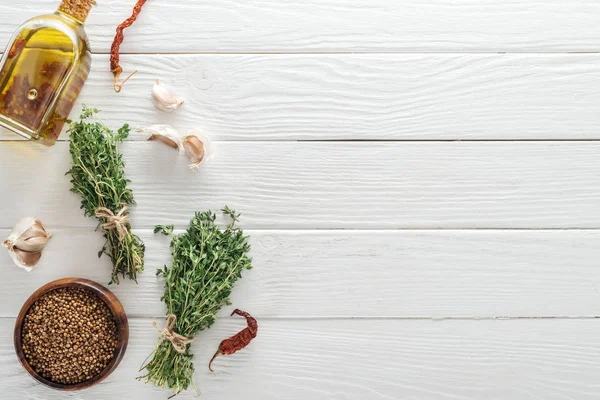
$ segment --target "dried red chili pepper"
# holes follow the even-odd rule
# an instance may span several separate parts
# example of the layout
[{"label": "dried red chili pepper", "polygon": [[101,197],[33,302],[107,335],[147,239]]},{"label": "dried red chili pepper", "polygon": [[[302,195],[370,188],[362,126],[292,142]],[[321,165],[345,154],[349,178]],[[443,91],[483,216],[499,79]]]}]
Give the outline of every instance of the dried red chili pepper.
[{"label": "dried red chili pepper", "polygon": [[119,78],[123,70],[119,63],[120,59],[120,46],[124,39],[123,31],[135,22],[143,6],[146,2],[146,0],[138,0],[137,4],[135,5],[131,16],[120,24],[117,28],[115,37],[111,47],[110,65],[111,71],[114,75],[114,89],[117,93],[120,92],[124,84],[139,71],[135,70],[122,82],[118,83]]},{"label": "dried red chili pepper", "polygon": [[35,89],[35,98],[32,99],[28,97],[31,93],[31,87],[29,75],[18,75],[14,77],[12,84],[4,94],[0,96],[0,112],[19,121],[24,124],[32,128],[38,126],[41,122],[45,113],[47,106],[51,100],[55,87],[48,82],[44,82],[39,88]]},{"label": "dried red chili pepper", "polygon": [[64,64],[57,61],[50,63],[51,64],[46,63],[41,67],[40,71],[40,75],[50,78],[53,78],[58,75],[62,77],[65,75],[68,69],[68,66]]},{"label": "dried red chili pepper", "polygon": [[14,43],[8,54],[8,59],[11,59],[18,55],[25,46],[27,44],[27,40],[26,40],[22,38],[17,38]]},{"label": "dried red chili pepper", "polygon": [[235,353],[235,352],[244,348],[256,337],[258,328],[257,321],[251,315],[236,308],[231,315],[237,314],[246,318],[247,324],[248,326],[237,334],[221,342],[217,351],[212,358],[209,364],[209,369],[211,372],[215,372],[211,367],[213,360],[219,355],[229,355]]}]

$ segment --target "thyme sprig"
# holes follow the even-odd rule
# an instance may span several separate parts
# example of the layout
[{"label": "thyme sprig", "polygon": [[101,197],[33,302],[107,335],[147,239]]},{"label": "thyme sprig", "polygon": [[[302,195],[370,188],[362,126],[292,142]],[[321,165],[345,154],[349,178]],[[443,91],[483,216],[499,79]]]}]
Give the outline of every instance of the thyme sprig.
[{"label": "thyme sprig", "polygon": [[[222,230],[215,222],[216,215],[211,212],[196,213],[191,221],[188,229],[182,234],[173,234],[173,226],[156,226],[155,233],[159,232],[171,237],[172,265],[157,271],[157,275],[165,278],[164,294],[161,300],[165,302],[167,307],[167,314],[176,316],[175,332],[186,337],[194,337],[199,332],[209,327],[214,323],[218,312],[222,306],[230,304],[229,299],[233,285],[240,278],[244,269],[251,269],[252,260],[248,255],[250,248],[247,236],[235,226],[240,216],[226,206],[222,212],[231,218],[231,223]],[[168,341],[160,340],[154,352],[150,355],[151,359],[141,370],[146,370],[146,374],[138,378],[161,387],[170,388],[176,395],[192,386],[199,392],[193,382],[193,356],[188,345],[184,354],[178,353]]]},{"label": "thyme sprig", "polygon": [[[79,122],[68,121],[70,125],[70,152],[72,160],[72,168],[66,173],[71,175],[72,191],[82,196],[81,206],[87,217],[95,217],[97,209],[106,208],[116,215],[125,207],[129,207],[135,204],[132,191],[126,186],[131,181],[125,178],[123,156],[118,152],[117,145],[129,136],[130,129],[127,124],[122,127],[115,133],[100,121],[91,122],[89,121],[99,110],[84,106]],[[113,265],[110,284],[119,282],[119,275],[133,280],[137,279],[137,273],[142,271],[145,247],[140,238],[132,233],[129,223],[126,224],[127,232],[121,238],[117,229],[111,229],[101,228],[107,221],[106,217],[101,217],[99,226],[103,232],[106,242],[98,256],[105,254],[111,258]]]}]

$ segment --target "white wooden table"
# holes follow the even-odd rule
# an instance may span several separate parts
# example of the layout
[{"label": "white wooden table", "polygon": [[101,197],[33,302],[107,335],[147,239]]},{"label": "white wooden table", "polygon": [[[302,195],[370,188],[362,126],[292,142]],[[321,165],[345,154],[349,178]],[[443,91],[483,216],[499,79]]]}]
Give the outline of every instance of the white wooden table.
[{"label": "white wooden table", "polygon": [[[102,109],[102,119],[111,126],[169,123],[183,131],[197,127],[216,138],[216,159],[198,174],[187,170],[185,160],[159,144],[146,142],[135,136],[122,146],[138,207],[132,213],[133,225],[147,245],[146,270],[137,285],[127,282],[114,289],[130,316],[131,344],[120,367],[107,381],[89,390],[65,395],[34,384],[17,362],[12,345],[12,325],[23,302],[39,285],[73,275],[107,283],[111,263],[96,255],[103,242],[93,220],[83,217],[77,196],[69,192],[68,136],[51,149],[26,143],[5,132],[0,133],[0,237],[4,237],[19,217],[38,216],[55,235],[36,270],[28,274],[12,265],[7,253],[0,250],[0,387],[2,399],[164,399],[170,393],[136,381],[137,370],[158,340],[150,322],[165,315],[156,269],[169,262],[168,240],[151,234],[155,223],[172,223],[183,229],[195,211],[216,210],[226,204],[243,213],[243,227],[251,234],[255,269],[247,273],[234,290],[233,305],[252,312],[261,324],[258,338],[243,352],[216,360],[214,375],[205,366],[220,341],[245,325],[224,310],[215,326],[195,340],[196,382],[206,399],[366,400],[387,399],[597,399],[600,395],[600,117],[600,3],[596,0],[369,0],[148,1],[137,23],[126,31],[122,60],[125,70],[140,69],[121,94],[113,93],[107,55],[116,25],[128,16],[135,0],[100,0],[86,25],[94,51],[93,70],[79,102]],[[0,0],[0,48],[21,21],[57,7],[59,0]],[[149,96],[155,78],[178,87],[188,101],[178,113],[166,115],[154,110]]]}]

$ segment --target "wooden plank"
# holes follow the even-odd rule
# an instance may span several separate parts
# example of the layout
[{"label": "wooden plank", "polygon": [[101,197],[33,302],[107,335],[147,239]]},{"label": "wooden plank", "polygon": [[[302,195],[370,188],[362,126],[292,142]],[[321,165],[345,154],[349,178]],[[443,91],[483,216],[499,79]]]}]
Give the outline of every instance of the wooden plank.
[{"label": "wooden plank", "polygon": [[[157,224],[172,223],[180,227],[186,226],[194,211],[222,208],[225,204],[242,212],[246,229],[317,229],[350,228],[354,229],[445,228],[600,228],[599,142],[425,142],[364,143],[216,142],[216,158],[199,172],[189,171],[186,157],[160,143],[146,142],[130,142],[122,146],[128,176],[138,204],[132,213],[134,228],[150,228]],[[0,145],[2,195],[0,199],[0,228],[11,228],[18,217],[35,214],[50,227],[93,227],[94,221],[85,218],[79,209],[80,197],[70,192],[69,178],[63,175],[71,166],[67,143],[61,143],[50,149],[21,142],[5,142]]]},{"label": "wooden plank", "polygon": [[[232,305],[250,309],[256,317],[319,317],[462,317],[600,316],[597,294],[600,278],[597,261],[600,257],[600,231],[503,231],[249,231],[255,268],[245,273],[233,292]],[[100,232],[81,230],[56,230],[36,270],[28,273],[13,266],[6,251],[0,249],[0,263],[3,267],[3,282],[9,282],[0,294],[0,316],[14,317],[30,294],[47,282],[67,276],[85,277],[104,284],[108,282],[111,265],[107,258],[98,259],[96,254],[103,244]],[[146,244],[146,270],[139,278],[139,286],[129,281],[110,288],[120,298],[129,316],[158,317],[166,312],[160,299],[163,291],[163,280],[155,277],[156,270],[171,261],[168,239],[147,231],[137,231]],[[0,239],[7,236],[8,230],[0,230]]]},{"label": "wooden plank", "polygon": [[[156,123],[169,123],[181,130],[200,129],[221,140],[445,140],[600,139],[600,118],[595,107],[600,91],[600,54],[490,55],[459,55],[451,54],[397,55],[144,55],[124,57],[125,70],[137,68],[141,71],[120,94],[114,93],[106,55],[95,55],[92,73],[72,116],[76,118],[83,103],[103,110],[102,118],[111,126],[119,126],[126,122],[137,128]],[[175,86],[186,99],[184,107],[171,115],[155,110],[150,97],[152,85],[157,77]],[[17,135],[3,131],[0,139],[15,140]]]},{"label": "wooden plank", "polygon": [[[244,351],[217,359],[214,365],[216,372],[211,374],[206,366],[220,340],[236,332],[245,325],[237,318],[219,319],[212,329],[201,334],[193,344],[196,365],[195,380],[203,395],[215,400],[238,398],[261,399],[281,399],[282,395],[291,400],[316,399],[387,399],[538,399],[596,399],[600,352],[600,322],[592,320],[445,321],[355,320],[261,320],[258,337]],[[169,392],[135,381],[140,366],[156,344],[157,335],[149,320],[133,319],[131,323],[131,336],[127,353],[117,371],[103,383],[85,391],[85,399],[117,398],[125,393],[132,399],[163,400]],[[5,400],[21,400],[24,392],[31,398],[57,399],[77,398],[83,394],[66,394],[41,387],[33,382],[17,362],[11,342],[13,319],[1,319],[0,326],[3,339],[0,350],[3,372],[0,376],[0,386],[12,389],[2,394]],[[181,396],[188,399],[196,398],[191,392]]]},{"label": "wooden plank", "polygon": [[[445,52],[526,51],[598,51],[600,40],[597,17],[600,13],[600,4],[593,0],[556,0],[540,2],[481,0],[376,0],[361,4],[348,0],[311,0],[300,2],[289,0],[249,0],[242,3],[229,1],[209,0],[200,2],[153,2],[145,6],[136,24],[127,31],[122,51],[147,53],[162,52]],[[135,1],[105,0],[93,10],[86,27],[94,50],[105,53],[109,51],[117,25],[130,15]],[[12,0],[0,5],[0,43],[5,43],[19,24],[29,18],[45,12],[53,12],[57,6],[57,0]]]}]

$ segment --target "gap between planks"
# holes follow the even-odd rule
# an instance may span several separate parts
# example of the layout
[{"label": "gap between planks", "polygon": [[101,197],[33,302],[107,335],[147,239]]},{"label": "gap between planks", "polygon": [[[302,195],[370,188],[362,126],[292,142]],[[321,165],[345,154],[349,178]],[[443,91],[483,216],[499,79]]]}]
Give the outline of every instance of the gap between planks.
[{"label": "gap between planks", "polygon": [[[593,50],[589,51],[469,51],[427,51],[378,51],[374,52],[362,51],[348,51],[298,52],[258,51],[254,52],[250,51],[237,52],[233,51],[229,52],[159,52],[129,52],[118,53],[122,56],[167,56],[171,55],[182,56],[209,55],[219,56],[236,55],[279,55],[284,56],[289,55],[294,56],[343,55],[433,55],[492,55],[496,54],[503,55],[567,55],[590,54],[600,54],[600,51]],[[110,55],[110,52],[100,52],[92,51],[91,55]],[[1,57],[4,52],[0,52]]]},{"label": "gap between planks", "polygon": [[[341,227],[335,228],[302,228],[304,227],[290,228],[283,227],[275,228],[267,228],[256,227],[243,230],[251,235],[254,232],[268,233],[287,232],[301,232],[305,233],[316,232],[360,232],[365,233],[388,232],[408,232],[412,231],[421,232],[437,232],[441,231],[445,232],[460,231],[484,231],[488,232],[499,231],[527,231],[531,232],[540,231],[592,231],[590,232],[599,231],[600,227],[596,228],[580,227],[560,227],[542,228],[538,227],[526,228],[513,227],[499,228],[469,227],[444,227],[434,228],[404,227],[392,228],[384,227],[375,229],[373,228],[350,227],[346,228]],[[71,231],[88,231],[94,227],[70,226],[64,226],[53,224],[54,230]],[[136,226],[133,230],[138,232],[149,231],[153,231],[154,226]],[[0,230],[11,230],[14,226],[0,226]],[[218,226],[226,226],[227,224],[223,223]]]},{"label": "gap between planks", "polygon": [[[476,316],[471,317],[466,316],[430,317],[425,316],[421,317],[405,317],[365,316],[341,317],[329,316],[323,317],[313,316],[276,317],[268,316],[260,317],[260,321],[350,321],[354,320],[367,321],[435,321],[443,322],[444,321],[497,321],[541,320],[591,320],[600,319],[600,315],[595,316],[492,316],[494,317]],[[160,320],[165,318],[165,315],[155,316],[144,316],[133,314],[127,314],[127,319],[146,320]],[[0,320],[15,320],[17,317],[5,316],[0,316]],[[230,317],[226,316],[224,317],[217,317],[217,319],[227,319]]]},{"label": "gap between planks", "polygon": [[[281,139],[273,140],[265,138],[257,140],[223,140],[213,141],[216,143],[226,143],[230,144],[241,143],[247,144],[258,143],[334,143],[431,143],[444,143],[467,142],[481,143],[492,142],[516,143],[529,142],[555,143],[568,142],[600,142],[600,138],[593,138],[585,139],[581,138],[573,139],[533,139],[529,138],[521,139],[297,139],[283,140]],[[28,140],[22,139],[9,139],[5,140],[0,137],[0,143],[21,143]],[[135,139],[126,139],[122,143],[145,142],[145,140]],[[57,142],[68,142],[65,134],[60,137]],[[4,128],[0,128],[1,133]],[[8,133],[12,133],[5,130]]]},{"label": "gap between planks", "polygon": [[[509,55],[513,54],[522,55],[537,55],[558,55],[563,54],[567,55],[572,54],[600,54],[600,51],[595,50],[585,51],[491,51],[424,51],[377,51],[373,52],[365,51],[348,51],[298,52],[258,51],[254,52],[250,51],[238,52],[233,51],[229,52],[140,52],[119,53],[121,56],[150,55],[424,55],[428,54],[443,55],[467,55],[474,54],[478,55],[503,54]],[[90,52],[94,55],[109,55],[109,52]]]}]

